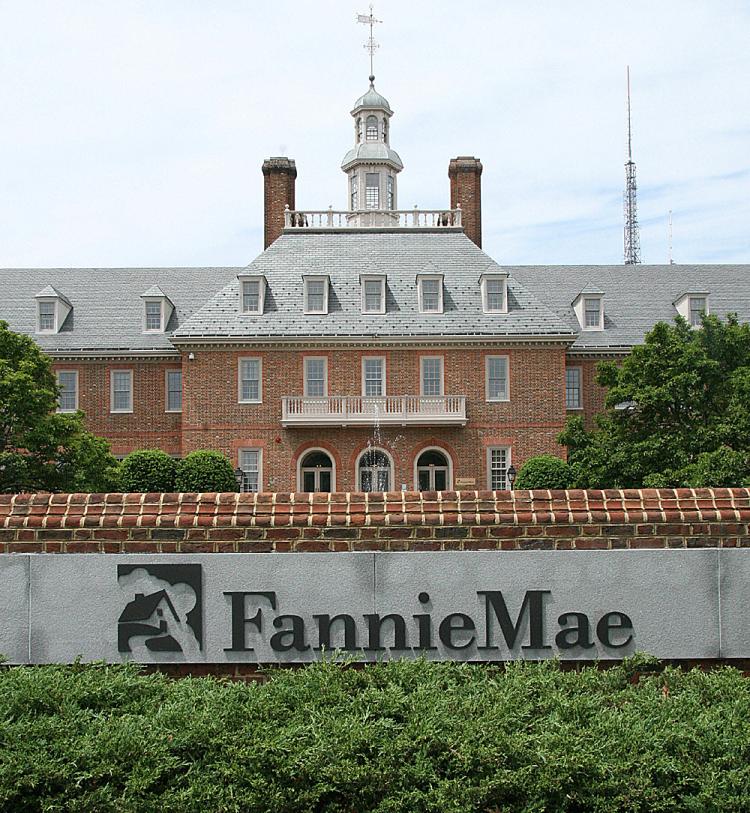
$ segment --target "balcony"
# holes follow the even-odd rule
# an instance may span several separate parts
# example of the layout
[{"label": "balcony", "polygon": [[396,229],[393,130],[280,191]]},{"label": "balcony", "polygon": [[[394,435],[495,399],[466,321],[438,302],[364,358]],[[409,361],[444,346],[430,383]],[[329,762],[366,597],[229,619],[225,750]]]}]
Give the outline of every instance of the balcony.
[{"label": "balcony", "polygon": [[287,396],[282,398],[282,427],[343,426],[464,426],[466,422],[466,395],[420,396],[402,395],[377,397],[353,396],[310,397],[300,396]]},{"label": "balcony", "polygon": [[389,210],[373,209],[350,211],[335,211],[331,208],[321,211],[303,211],[291,210],[286,205],[284,214],[285,222],[285,230],[302,231],[335,231],[357,229],[438,230],[462,231],[462,214],[460,206],[455,209],[437,210]]}]

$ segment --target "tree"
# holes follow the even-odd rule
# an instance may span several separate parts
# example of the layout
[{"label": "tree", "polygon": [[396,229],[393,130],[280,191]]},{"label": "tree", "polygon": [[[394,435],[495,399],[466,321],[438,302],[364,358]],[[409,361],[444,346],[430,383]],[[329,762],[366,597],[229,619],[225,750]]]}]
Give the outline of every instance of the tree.
[{"label": "tree", "polygon": [[86,491],[109,490],[113,487],[117,464],[106,441],[91,434],[83,427],[83,413],[67,414],[56,413],[58,389],[50,360],[31,338],[10,331],[6,322],[0,321],[0,492],[40,491]]},{"label": "tree", "polygon": [[586,431],[581,418],[570,418],[559,441],[568,447],[568,458],[576,487],[619,487],[705,485],[735,485],[750,481],[750,327],[731,314],[725,322],[714,316],[705,316],[701,328],[693,329],[679,316],[673,325],[659,322],[621,364],[610,362],[599,365],[596,382],[608,388],[604,411],[596,419],[596,431]]},{"label": "tree", "polygon": [[182,492],[206,492],[221,491],[225,492],[238,490],[238,484],[230,461],[220,452],[208,450],[197,450],[188,454],[180,463],[177,471],[176,482],[176,490]]},{"label": "tree", "polygon": [[569,487],[571,474],[570,469],[566,461],[552,455],[545,454],[529,458],[522,466],[514,485],[516,489],[565,489]]},{"label": "tree", "polygon": [[161,450],[137,450],[127,455],[120,464],[119,477],[119,485],[121,490],[125,492],[174,492],[177,463],[169,454]]}]

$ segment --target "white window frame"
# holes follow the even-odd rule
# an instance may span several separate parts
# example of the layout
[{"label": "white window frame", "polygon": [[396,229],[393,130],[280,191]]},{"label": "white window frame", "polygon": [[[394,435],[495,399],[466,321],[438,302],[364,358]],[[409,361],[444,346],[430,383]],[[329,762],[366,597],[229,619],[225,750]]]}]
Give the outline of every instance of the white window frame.
[{"label": "white window frame", "polygon": [[[487,483],[488,490],[509,490],[510,483],[508,482],[507,473],[512,464],[512,449],[508,446],[488,446],[486,452],[486,461]],[[505,464],[505,489],[493,488],[492,479],[492,452],[504,450],[506,455]]]},{"label": "white window frame", "polygon": [[[445,363],[444,356],[440,355],[424,355],[420,357],[419,375],[420,373],[420,397],[443,397],[445,394]],[[436,359],[440,361],[440,392],[437,394],[429,394],[425,393],[424,361],[429,360],[434,360]]]},{"label": "white window frame", "polygon": [[[262,403],[263,393],[263,358],[255,356],[243,356],[238,358],[237,371],[237,381],[238,403],[243,404],[258,404]],[[242,385],[243,381],[242,374],[242,368],[243,362],[254,361],[258,363],[258,397],[255,399],[243,399],[243,390]]]},{"label": "white window frame", "polygon": [[[312,467],[303,467],[303,462],[311,453],[321,453],[326,455],[331,462],[331,488],[330,493],[336,492],[336,462],[333,455],[329,450],[319,447],[312,447],[304,450],[298,457],[297,462],[297,491],[301,493],[316,493],[314,492],[303,492],[303,468],[307,469]],[[317,492],[321,494],[326,492]]]},{"label": "white window frame", "polygon": [[[386,358],[382,356],[367,355],[369,356],[363,356],[361,360],[361,388],[362,396],[371,398],[380,397],[385,397],[387,393],[386,380]],[[381,379],[382,385],[382,391],[380,396],[370,396],[366,395],[366,361],[375,361],[373,360],[381,361],[382,373]]]},{"label": "white window frame", "polygon": [[[317,355],[305,355],[303,358],[303,393],[304,397],[315,398],[328,398],[328,357]],[[307,361],[316,360],[323,362],[323,395],[310,395],[308,389]]]},{"label": "white window frame", "polygon": [[[243,477],[241,485],[241,490],[246,493],[260,493],[263,489],[263,449],[260,447],[243,447],[238,450],[238,468],[243,471]],[[242,468],[243,452],[257,452],[257,487],[256,491],[250,490],[245,491],[244,486],[245,482],[244,473],[246,470]]]},{"label": "white window frame", "polygon": [[[603,330],[603,301],[602,297],[594,295],[588,295],[584,294],[582,297],[582,330],[587,331],[599,331]],[[596,301],[598,305],[598,311],[599,317],[596,325],[587,325],[586,315],[587,311],[586,305],[587,301]]]},{"label": "white window frame", "polygon": [[[428,274],[424,275],[418,275],[417,279],[418,287],[418,302],[419,312],[423,314],[442,314],[444,309],[443,282],[443,275],[437,274]],[[424,306],[423,287],[423,282],[426,281],[437,281],[438,285],[438,308],[435,310],[425,310]]]},{"label": "white window frame", "polygon": [[[160,334],[164,333],[164,302],[163,298],[157,297],[145,297],[143,300],[143,315],[142,332],[146,334]],[[158,302],[160,319],[158,328],[148,328],[147,323],[147,309],[149,304],[153,304]]]},{"label": "white window frame", "polygon": [[[238,275],[238,279],[240,284],[239,291],[239,310],[242,315],[264,315],[266,284],[266,279],[264,275],[244,275]],[[257,283],[258,287],[258,308],[254,310],[247,310],[244,306],[244,301],[245,285],[249,283]]]},{"label": "white window frame", "polygon": [[55,370],[56,381],[59,388],[60,386],[60,374],[72,374],[74,377],[75,385],[74,389],[75,397],[75,406],[71,409],[63,409],[61,408],[58,395],[58,407],[56,411],[59,413],[74,413],[78,411],[79,407],[79,370],[63,369]]},{"label": "white window frame", "polygon": [[[572,411],[575,410],[579,411],[583,409],[583,389],[582,385],[583,379],[583,371],[581,366],[567,366],[565,374],[565,402],[566,410]],[[569,406],[568,401],[568,371],[577,371],[578,375],[578,406]]]},{"label": "white window frame", "polygon": [[[384,314],[386,311],[386,277],[383,275],[360,275],[361,295],[361,310],[363,314]],[[380,286],[380,307],[377,309],[368,309],[366,306],[366,287],[368,282],[378,282]]]},{"label": "white window frame", "polygon": [[[132,369],[120,369],[116,368],[110,370],[110,413],[115,414],[132,414],[134,402],[134,378]],[[115,401],[114,392],[115,394],[115,374],[128,374],[130,382],[130,403],[129,408],[123,409],[116,409],[114,405]]]},{"label": "white window frame", "polygon": [[[508,313],[507,275],[503,274],[483,274],[480,281],[481,285],[482,303],[483,313]],[[502,306],[499,308],[490,308],[489,301],[488,282],[502,282]]]},{"label": "white window frame", "polygon": [[355,465],[355,480],[356,490],[359,491],[361,484],[361,463],[363,458],[369,453],[382,453],[388,462],[389,482],[389,490],[394,490],[395,486],[395,469],[393,457],[387,450],[379,446],[375,447],[363,449],[357,457]]},{"label": "white window frame", "polygon": [[447,480],[446,491],[453,491],[453,461],[451,456],[444,447],[434,446],[429,446],[419,450],[414,459],[413,470],[414,491],[419,491],[419,469],[418,462],[421,456],[428,452],[437,452],[443,455],[447,462],[447,471],[446,478]]},{"label": "white window frame", "polygon": [[[59,312],[58,299],[51,297],[37,299],[37,333],[42,334],[53,334],[58,332]],[[41,308],[42,304],[52,304],[53,308],[53,328],[42,328],[41,323]]]},{"label": "white window frame", "polygon": [[[487,402],[495,403],[506,402],[510,401],[510,371],[509,356],[502,354],[489,354],[485,356],[485,394]],[[495,359],[502,359],[505,363],[505,397],[493,397],[490,391],[490,362]]]},{"label": "white window frame", "polygon": [[[700,328],[702,324],[700,316],[702,314],[709,315],[709,310],[708,295],[702,294],[689,294],[687,298],[687,304],[688,322],[692,328]],[[692,319],[693,308],[692,304],[694,300],[704,300],[704,306],[700,311],[698,321],[694,323]]]},{"label": "white window frame", "polygon": [[[329,291],[330,283],[328,275],[303,275],[303,313],[313,315],[328,315]],[[310,310],[308,302],[308,283],[311,281],[323,281],[323,310]]]},{"label": "white window frame", "polygon": [[[182,376],[183,372],[181,368],[173,368],[165,370],[165,413],[180,413],[183,411],[182,406],[182,400],[184,393],[182,385]],[[179,373],[181,377],[180,402],[181,405],[179,409],[171,409],[169,405],[169,378],[170,374],[174,374]]]},{"label": "white window frame", "polygon": [[[377,211],[382,209],[382,198],[381,189],[382,181],[381,177],[382,173],[378,171],[367,171],[364,173],[365,187],[365,210]],[[368,190],[376,190],[377,193],[375,203],[377,205],[370,205],[370,200],[368,200]],[[369,185],[367,179],[372,176],[377,177],[377,185]]]}]

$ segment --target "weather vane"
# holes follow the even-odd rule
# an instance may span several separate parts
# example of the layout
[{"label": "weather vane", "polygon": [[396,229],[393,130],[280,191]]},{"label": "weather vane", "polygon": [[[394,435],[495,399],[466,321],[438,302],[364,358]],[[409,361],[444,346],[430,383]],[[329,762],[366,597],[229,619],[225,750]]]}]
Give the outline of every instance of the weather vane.
[{"label": "weather vane", "polygon": [[370,31],[370,35],[367,42],[363,47],[370,52],[370,81],[374,82],[374,71],[373,64],[375,51],[379,48],[379,44],[375,40],[373,34],[373,25],[383,21],[376,19],[373,15],[373,5],[369,4],[370,11],[369,15],[361,14],[357,14],[357,22],[362,24],[369,25]]}]

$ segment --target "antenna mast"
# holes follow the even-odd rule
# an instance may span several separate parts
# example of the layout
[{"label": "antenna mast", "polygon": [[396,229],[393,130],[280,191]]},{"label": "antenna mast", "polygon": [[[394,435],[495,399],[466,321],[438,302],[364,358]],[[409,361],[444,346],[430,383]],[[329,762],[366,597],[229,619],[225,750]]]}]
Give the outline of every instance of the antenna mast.
[{"label": "antenna mast", "polygon": [[628,157],[625,164],[626,176],[626,182],[624,196],[624,261],[625,265],[641,263],[641,258],[639,228],[637,214],[637,197],[636,166],[632,158],[631,110],[629,65],[627,71],[627,110],[628,130],[627,134],[628,146]]},{"label": "antenna mast", "polygon": [[369,5],[370,12],[369,15],[357,14],[357,22],[368,25],[370,29],[370,34],[368,39],[363,47],[370,52],[370,82],[374,83],[374,52],[380,47],[374,38],[373,31],[373,26],[383,22],[373,17],[373,4]]},{"label": "antenna mast", "polygon": [[670,265],[674,264],[673,255],[673,240],[672,217],[672,211],[670,208],[669,212],[668,227],[668,241],[669,253],[668,260]]}]

